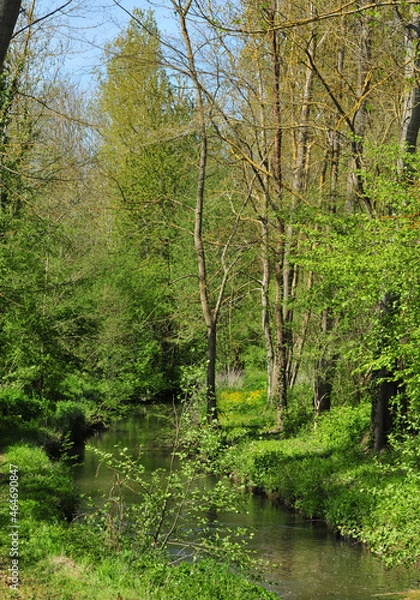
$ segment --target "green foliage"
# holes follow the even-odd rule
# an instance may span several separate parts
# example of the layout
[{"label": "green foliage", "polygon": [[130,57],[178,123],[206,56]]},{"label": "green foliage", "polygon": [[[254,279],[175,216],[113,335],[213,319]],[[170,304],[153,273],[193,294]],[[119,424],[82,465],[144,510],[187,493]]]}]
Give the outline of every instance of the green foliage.
[{"label": "green foliage", "polygon": [[279,440],[275,439],[245,440],[226,452],[225,467],[245,484],[262,490],[309,517],[322,517],[334,529],[342,534],[362,541],[389,566],[417,561],[420,556],[420,546],[418,535],[420,525],[419,484],[418,468],[419,460],[419,445],[417,436],[407,435],[394,440],[392,451],[379,457],[371,457],[366,451],[366,435],[369,429],[370,404],[365,403],[355,407],[338,407],[319,418],[315,429],[308,428],[293,438]]},{"label": "green foliage", "polygon": [[87,420],[83,404],[69,400],[65,401],[60,401],[56,403],[54,416],[52,421],[55,429],[61,434],[68,435],[70,439],[74,441],[78,440],[82,440],[87,430]]},{"label": "green foliage", "polygon": [[310,426],[313,422],[313,392],[312,387],[305,384],[298,384],[290,392],[288,396],[288,403],[284,415],[284,427],[283,432],[287,437],[297,435],[302,428]]},{"label": "green foliage", "polygon": [[[233,573],[226,561],[232,548],[225,538],[221,542],[224,549],[221,563],[210,560],[177,566],[168,561],[168,556],[151,543],[152,539],[149,535],[140,553],[137,533],[118,548],[115,535],[110,545],[109,531],[111,512],[105,523],[98,518],[105,510],[97,512],[90,522],[63,523],[61,519],[68,510],[73,510],[78,499],[71,477],[61,463],[52,463],[40,449],[27,446],[14,446],[6,455],[1,469],[7,482],[10,461],[19,467],[19,556],[25,566],[20,572],[22,590],[33,599],[114,600],[118,595],[135,600],[187,599],[199,597],[204,599],[223,598],[248,598],[265,600],[276,596]],[[6,556],[10,545],[7,525],[10,521],[7,498],[8,486],[3,484],[0,488],[1,500],[0,521],[1,525],[0,554]],[[153,487],[163,474],[152,475],[152,481],[144,481],[151,493],[150,499],[143,501],[142,508],[149,508],[149,515],[137,515],[136,525],[147,520],[149,525],[153,524],[152,513],[158,509],[152,505],[158,498],[157,490],[153,491]],[[141,465],[134,463],[122,453],[117,460],[122,462],[122,472],[141,480]],[[219,492],[212,497],[223,497],[227,492]],[[111,498],[115,515],[116,496]]]},{"label": "green foliage", "polygon": [[[61,519],[71,519],[78,505],[78,496],[69,469],[59,462],[51,463],[44,451],[37,447],[26,445],[16,445],[9,448],[4,458],[4,462],[1,469],[6,476],[6,481],[10,464],[17,465],[19,474],[19,511],[24,519],[54,522]],[[3,523],[9,519],[7,508],[9,502],[2,502],[2,517]],[[3,497],[6,492],[6,486],[3,487],[2,491]]]},{"label": "green foliage", "polygon": [[[117,550],[129,548],[143,555],[158,553],[172,549],[186,556],[192,556],[196,559],[208,555],[222,561],[227,560],[242,566],[251,564],[251,557],[245,546],[244,531],[222,528],[217,523],[215,516],[219,511],[238,511],[238,496],[227,478],[222,476],[213,484],[209,484],[208,477],[219,469],[214,461],[216,432],[209,435],[208,427],[199,435],[195,431],[190,438],[184,438],[182,446],[174,450],[169,471],[159,469],[150,474],[146,474],[140,458],[132,458],[125,449],[120,450],[117,457],[94,450],[114,474],[114,484],[104,505],[96,509],[89,515],[88,522],[103,538],[108,547]],[[131,490],[131,502],[127,503],[125,499],[127,490]]]},{"label": "green foliage", "polygon": [[15,387],[7,387],[0,390],[0,413],[3,423],[6,422],[10,424],[20,419],[25,420],[29,420],[42,417],[45,412],[45,403],[38,398],[30,397],[21,390]]},{"label": "green foliage", "polygon": [[[358,212],[343,216],[340,212],[312,215],[311,225],[306,218],[302,225],[302,232],[307,241],[303,241],[297,262],[314,273],[315,283],[308,298],[308,305],[318,314],[327,309],[331,326],[322,332],[320,326],[309,333],[313,337],[308,345],[309,356],[313,360],[318,356],[335,356],[336,369],[334,381],[333,402],[337,404],[369,394],[374,395],[375,375],[382,370],[387,370],[389,380],[397,383],[401,393],[394,397],[392,410],[397,413],[403,411],[408,412],[411,425],[417,422],[419,390],[418,370],[419,312],[420,307],[418,290],[419,264],[417,257],[419,197],[417,187],[402,176],[397,164],[403,160],[410,164],[414,171],[418,170],[418,159],[416,155],[402,156],[399,144],[376,144],[366,141],[365,149],[364,168],[360,174],[366,186],[366,192],[373,204],[374,214],[372,218]],[[395,419],[393,425],[394,430],[401,429],[401,420]],[[394,299],[388,309],[384,309],[386,297]]]},{"label": "green foliage", "polygon": [[349,406],[338,407],[320,416],[317,422],[316,435],[316,439],[324,448],[337,450],[353,448],[357,448],[363,437],[368,432],[370,423],[370,404],[365,402],[355,407]]}]

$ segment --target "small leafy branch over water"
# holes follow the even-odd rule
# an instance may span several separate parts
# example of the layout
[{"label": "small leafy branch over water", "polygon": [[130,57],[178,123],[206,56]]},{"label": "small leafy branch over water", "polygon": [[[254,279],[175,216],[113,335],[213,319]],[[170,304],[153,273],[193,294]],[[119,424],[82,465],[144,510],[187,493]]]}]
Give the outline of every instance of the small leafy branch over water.
[{"label": "small leafy branch over water", "polygon": [[89,447],[113,473],[113,484],[105,503],[93,511],[88,518],[90,525],[105,534],[108,546],[117,550],[129,547],[142,554],[153,552],[160,553],[168,551],[172,560],[197,559],[207,556],[234,564],[239,568],[262,567],[261,563],[252,558],[252,553],[247,547],[247,540],[253,535],[242,528],[228,529],[218,523],[218,512],[239,512],[241,499],[238,488],[234,488],[226,475],[220,473],[220,454],[223,446],[221,432],[207,424],[204,412],[202,419],[199,410],[202,405],[202,392],[198,386],[191,387],[191,377],[184,390],[185,394],[180,408],[173,410],[175,428],[174,439],[168,468],[159,468],[150,473],[145,471],[141,449],[136,457],[131,455],[127,448],[117,448],[115,453],[103,452],[95,448]]},{"label": "small leafy branch over water", "polygon": [[[242,532],[222,532],[204,511],[200,512],[200,504],[212,508],[212,519],[219,509],[235,505],[231,490],[224,483],[211,489],[200,485],[204,475],[198,467],[199,460],[194,458],[186,461],[184,469],[175,467],[180,457],[174,456],[174,469],[167,471],[159,470],[147,478],[140,461],[130,457],[125,449],[113,459],[105,455],[116,467],[114,484],[105,507],[99,508],[84,521],[65,522],[63,516],[76,512],[79,498],[68,470],[60,460],[52,464],[44,452],[34,447],[16,445],[5,455],[1,471],[6,474],[12,461],[20,464],[20,553],[22,564],[19,597],[26,600],[114,600],[119,597],[129,600],[175,600],[227,598],[231,600],[269,600],[277,596],[233,573],[229,563],[248,564],[249,555],[244,551]],[[0,570],[9,566],[4,560],[10,550],[10,539],[7,535],[9,519],[7,497],[8,485],[0,485],[0,525]],[[194,525],[185,526],[185,513],[191,509],[196,510]],[[222,560],[206,559],[185,563],[188,554],[200,557],[212,555]],[[12,598],[4,581],[0,577],[0,598]],[[125,493],[135,489],[138,506],[128,503]]]},{"label": "small leafy branch over water", "polygon": [[170,550],[172,558],[200,557],[207,555],[240,564],[249,566],[250,554],[245,550],[247,532],[242,529],[231,530],[221,529],[217,523],[217,512],[222,511],[239,511],[237,494],[228,480],[222,479],[214,483],[209,483],[207,469],[203,470],[200,460],[173,454],[170,470],[158,469],[147,475],[140,456],[134,459],[124,447],[116,456],[91,448],[113,472],[114,482],[104,505],[93,511],[88,518],[91,525],[104,533],[109,547],[119,550],[129,546],[140,553]]}]

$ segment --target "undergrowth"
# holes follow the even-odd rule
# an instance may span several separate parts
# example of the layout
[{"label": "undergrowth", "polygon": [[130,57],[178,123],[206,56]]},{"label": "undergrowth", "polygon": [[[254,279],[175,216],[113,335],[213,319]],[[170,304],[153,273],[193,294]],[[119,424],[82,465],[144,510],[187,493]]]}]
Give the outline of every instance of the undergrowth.
[{"label": "undergrowth", "polygon": [[271,436],[244,437],[224,454],[225,468],[238,480],[255,490],[261,490],[308,517],[324,519],[331,527],[342,535],[359,540],[365,544],[389,566],[414,563],[420,560],[420,475],[419,471],[420,443],[418,438],[408,434],[393,443],[391,449],[380,456],[373,455],[367,450],[366,438],[369,430],[370,406],[367,402],[354,407],[344,406],[335,408],[319,418],[316,427],[306,425],[296,437],[275,439]]}]

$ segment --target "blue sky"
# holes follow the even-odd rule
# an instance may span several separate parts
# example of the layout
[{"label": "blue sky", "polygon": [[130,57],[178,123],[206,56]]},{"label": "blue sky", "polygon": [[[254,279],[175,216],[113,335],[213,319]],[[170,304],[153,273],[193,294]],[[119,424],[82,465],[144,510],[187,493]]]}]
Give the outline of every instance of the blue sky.
[{"label": "blue sky", "polygon": [[[127,26],[130,16],[111,0],[73,0],[71,4],[65,8],[60,16],[51,17],[46,24],[45,31],[49,33],[58,49],[62,47],[66,57],[63,61],[62,70],[67,77],[87,90],[94,85],[95,78],[94,71],[99,68],[104,47],[106,43],[111,41],[123,29]],[[165,0],[157,0],[155,6],[145,0],[119,0],[120,4],[128,11],[132,11],[136,7],[145,10],[153,8],[159,27],[163,34],[173,35],[176,31],[171,11],[165,4]],[[45,14],[64,4],[65,0],[38,0],[37,9],[38,14]]]}]

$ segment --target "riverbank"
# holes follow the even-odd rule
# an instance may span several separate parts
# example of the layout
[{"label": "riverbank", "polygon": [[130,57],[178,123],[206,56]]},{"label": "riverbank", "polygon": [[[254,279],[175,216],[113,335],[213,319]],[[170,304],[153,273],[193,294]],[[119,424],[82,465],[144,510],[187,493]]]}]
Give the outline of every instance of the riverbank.
[{"label": "riverbank", "polygon": [[[241,429],[239,418],[232,418],[232,403],[227,403],[225,415],[221,414],[227,436],[236,437],[236,442],[224,454],[225,467],[234,479],[258,493],[263,493],[309,518],[322,519],[335,531],[345,538],[362,543],[388,566],[416,564],[420,561],[420,445],[417,437],[406,435],[394,440],[391,448],[380,456],[373,455],[368,448],[370,404],[363,404],[353,407],[339,407],[319,418],[316,427],[307,424],[297,435],[288,438],[274,433],[264,433],[263,429],[246,432],[246,427]],[[251,415],[262,420],[262,407],[249,405],[248,411],[243,411],[244,422],[252,420]],[[229,422],[234,422],[235,427],[229,432]]]},{"label": "riverbank", "polygon": [[[382,547],[363,541],[389,565],[408,564],[418,558],[418,459],[416,441],[409,438],[395,442],[392,452],[374,458],[367,449],[366,433],[369,420],[369,406],[337,409],[320,419],[315,430],[308,427],[288,439],[268,429],[270,415],[263,408],[264,394],[253,391],[240,393],[231,391],[220,400],[222,426],[217,433],[209,431],[205,440],[207,449],[216,453],[219,466],[255,492],[265,494],[310,518],[322,519],[344,536],[362,540],[363,531],[381,537]],[[207,560],[202,563],[173,565],[158,551],[141,555],[131,550],[130,545],[118,548],[93,523],[67,522],[76,512],[80,498],[63,463],[50,461],[43,451],[32,446],[13,448],[3,457],[0,524],[3,535],[0,539],[0,567],[4,575],[0,582],[7,594],[7,571],[10,560],[9,540],[6,534],[11,515],[6,511],[8,487],[7,465],[20,464],[19,481],[20,556],[22,560],[19,595],[8,595],[26,600],[41,599],[83,600],[89,598],[136,600],[206,598],[276,598],[263,589],[233,574],[226,565]],[[415,599],[417,591],[407,595],[397,594],[388,597]]]},{"label": "riverbank", "polygon": [[133,539],[118,537],[111,527],[113,512],[112,501],[108,508],[110,517],[108,524],[99,519],[107,513],[99,512],[86,521],[79,512],[81,498],[69,469],[62,461],[52,462],[43,449],[28,444],[14,444],[0,458],[0,597],[22,600],[175,600],[227,598],[234,600],[274,600],[277,596],[247,580],[245,576],[237,575],[225,564],[208,559],[190,564],[184,562],[175,564],[164,551],[158,551],[150,542],[148,551],[138,552]]}]

